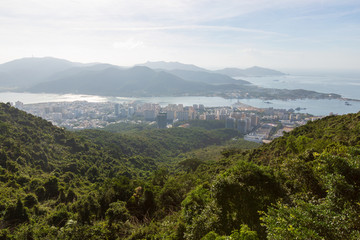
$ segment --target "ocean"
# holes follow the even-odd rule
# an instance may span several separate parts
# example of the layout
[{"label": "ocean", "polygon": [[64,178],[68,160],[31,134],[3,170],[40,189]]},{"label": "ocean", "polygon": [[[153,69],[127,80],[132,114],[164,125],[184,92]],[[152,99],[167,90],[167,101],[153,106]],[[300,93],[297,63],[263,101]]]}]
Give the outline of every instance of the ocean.
[{"label": "ocean", "polygon": [[309,90],[326,93],[334,93],[339,94],[346,98],[360,99],[360,72],[313,72],[309,73],[300,73],[288,75],[281,76],[267,77],[243,77],[239,79],[246,80],[254,84],[259,86],[268,88],[291,89],[302,89]]},{"label": "ocean", "polygon": [[[4,92],[0,92],[0,102],[13,102],[20,101],[25,104],[49,102],[74,101],[103,102],[116,102],[120,103],[133,101],[153,103],[157,103],[163,106],[170,104],[182,104],[185,106],[191,106],[194,104],[203,104],[208,107],[227,106],[231,106],[236,103],[239,102],[252,106],[261,108],[288,109],[293,109],[300,108],[301,110],[296,112],[312,114],[318,116],[325,116],[331,114],[340,114],[355,113],[360,111],[360,101],[355,101],[347,100],[346,103],[342,100],[314,100],[310,99],[292,100],[285,101],[275,100],[266,101],[259,99],[226,99],[219,97],[201,97],[197,96],[175,97],[154,97],[138,98],[116,97],[108,97],[88,95],[70,94],[43,94]],[[255,77],[241,78],[261,87],[291,89],[304,89],[327,93],[334,93],[341,94],[343,97],[351,99],[360,99],[360,74],[306,74],[290,75],[271,77]]]}]

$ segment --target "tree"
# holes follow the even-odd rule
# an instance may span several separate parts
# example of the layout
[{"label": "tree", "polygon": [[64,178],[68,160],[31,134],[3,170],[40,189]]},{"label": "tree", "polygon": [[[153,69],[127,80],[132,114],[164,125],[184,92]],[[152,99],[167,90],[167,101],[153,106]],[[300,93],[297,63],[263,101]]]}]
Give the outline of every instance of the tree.
[{"label": "tree", "polygon": [[120,201],[116,201],[118,202],[114,202],[109,205],[109,209],[106,212],[106,218],[108,219],[109,225],[111,225],[115,222],[124,222],[129,219],[130,219],[130,215],[129,212],[126,207],[126,202]]},{"label": "tree", "polygon": [[20,198],[18,198],[15,206],[13,205],[8,206],[5,213],[4,218],[9,224],[10,225],[23,223],[28,221],[29,220],[29,216],[27,210],[27,208],[25,208]]}]

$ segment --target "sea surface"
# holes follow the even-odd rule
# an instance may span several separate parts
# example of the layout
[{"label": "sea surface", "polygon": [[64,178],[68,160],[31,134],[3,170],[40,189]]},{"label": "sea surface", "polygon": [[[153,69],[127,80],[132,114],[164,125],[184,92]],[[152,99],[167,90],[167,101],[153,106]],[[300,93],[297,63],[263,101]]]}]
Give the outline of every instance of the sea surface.
[{"label": "sea surface", "polygon": [[[0,102],[13,102],[20,101],[26,104],[50,102],[75,101],[102,102],[116,102],[120,103],[133,101],[151,103],[157,103],[163,106],[170,104],[182,104],[185,106],[191,106],[194,104],[202,104],[208,107],[231,106],[238,102],[259,108],[292,109],[301,108],[301,110],[295,112],[307,113],[319,116],[325,116],[331,114],[340,114],[355,113],[360,111],[360,101],[345,100],[315,100],[309,99],[281,101],[283,100],[274,100],[266,101],[259,99],[226,99],[219,97],[202,97],[196,96],[174,97],[150,97],[138,98],[116,97],[107,97],[90,95],[68,94],[39,94],[27,93],[5,92],[0,92]],[[340,73],[323,74],[314,73],[312,74],[296,74],[272,77],[256,77],[240,78],[262,87],[288,89],[303,89],[316,91],[326,93],[334,93],[341,94],[344,98],[355,99],[360,99],[360,73],[348,73],[344,74]]]},{"label": "sea surface", "polygon": [[310,100],[312,99],[286,101],[276,100],[266,101],[259,99],[226,99],[219,97],[200,97],[196,96],[176,97],[158,97],[136,98],[114,97],[106,97],[90,95],[60,94],[40,94],[26,93],[4,92],[0,92],[0,102],[13,102],[20,101],[26,104],[50,102],[66,102],[77,101],[100,102],[116,102],[120,103],[129,102],[157,103],[163,106],[170,104],[182,104],[185,106],[191,106],[194,104],[203,104],[207,107],[231,106],[239,102],[252,106],[261,108],[292,109],[301,108],[302,110],[295,112],[308,113],[318,116],[325,116],[331,113],[336,114],[356,113],[356,112],[360,111],[360,101],[347,101],[350,105],[345,105],[345,101],[339,100]]},{"label": "sea surface", "polygon": [[334,93],[342,95],[345,98],[360,99],[360,72],[334,72],[330,73],[326,72],[314,72],[312,73],[300,73],[288,75],[281,76],[267,77],[242,77],[237,79],[246,80],[256,85],[263,87],[271,88],[288,89],[302,89],[315,91],[325,93]]}]

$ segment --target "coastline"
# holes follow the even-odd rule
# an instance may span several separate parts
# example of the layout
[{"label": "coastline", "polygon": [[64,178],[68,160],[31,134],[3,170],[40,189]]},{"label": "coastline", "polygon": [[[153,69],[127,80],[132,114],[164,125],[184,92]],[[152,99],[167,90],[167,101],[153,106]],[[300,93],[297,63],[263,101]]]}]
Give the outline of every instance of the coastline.
[{"label": "coastline", "polygon": [[[320,116],[326,116],[331,113],[336,114],[357,113],[360,109],[360,101],[358,100],[353,101],[345,98],[333,99],[308,99],[286,100],[271,100],[271,103],[265,103],[264,99],[256,98],[245,98],[247,99],[230,98],[226,99],[218,96],[192,96],[170,97],[144,97],[140,98],[122,97],[108,97],[93,95],[77,94],[41,94],[27,93],[5,92],[0,92],[0,101],[5,102],[14,102],[19,101],[25,104],[52,102],[86,101],[91,102],[111,102],[120,103],[136,101],[151,103],[157,103],[163,106],[170,104],[182,104],[185,106],[191,106],[194,104],[202,104],[207,107],[232,106],[238,102],[254,107],[259,108],[290,109],[294,109],[295,112],[304,113]],[[352,105],[348,106],[344,104],[347,100]],[[300,111],[295,111],[298,107]]]}]

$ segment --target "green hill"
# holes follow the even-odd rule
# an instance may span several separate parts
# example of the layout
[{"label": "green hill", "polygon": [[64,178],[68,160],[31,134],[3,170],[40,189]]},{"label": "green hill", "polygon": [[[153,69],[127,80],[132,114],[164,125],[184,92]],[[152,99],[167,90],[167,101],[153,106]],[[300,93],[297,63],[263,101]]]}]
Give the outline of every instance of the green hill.
[{"label": "green hill", "polygon": [[[243,150],[251,146],[242,141],[225,144],[235,133],[223,129],[207,130],[195,127],[187,129],[178,128],[163,130],[149,129],[128,131],[117,133],[114,127],[111,132],[95,130],[71,132],[52,126],[49,122],[25,113],[5,104],[0,104],[0,239],[212,239],[360,239],[360,137],[360,113],[341,116],[331,116],[300,127],[269,144],[250,150]],[[222,157],[214,152],[221,151]]]},{"label": "green hill", "polygon": [[[137,231],[132,235],[132,239],[151,237],[155,239],[167,236],[171,239],[227,239],[226,236],[235,239],[359,239],[360,233],[359,223],[360,219],[360,156],[360,113],[341,116],[331,116],[300,127],[267,145],[245,152],[232,149],[223,152],[224,158],[213,167],[199,168],[194,173],[202,176],[210,176],[191,190],[181,204],[181,209],[175,214],[167,217],[159,223],[147,225]],[[216,178],[209,177],[217,172]]]},{"label": "green hill", "polygon": [[[126,204],[126,212],[133,218],[141,220],[153,210],[161,208],[147,201],[155,201],[153,195],[160,192],[169,176],[169,170],[160,167],[178,154],[215,144],[220,144],[238,134],[234,131],[220,130],[213,131],[181,129],[157,130],[148,130],[138,134],[123,134],[92,130],[80,132],[69,132],[57,127],[42,119],[31,115],[12,107],[8,104],[0,104],[0,207],[1,211],[0,220],[1,229],[0,236],[5,239],[19,239],[26,235],[34,239],[54,239],[63,238],[71,233],[54,232],[54,228],[59,229],[69,223],[75,223],[74,228],[80,228],[79,234],[93,234],[99,224],[109,224],[107,212],[112,203]],[[137,197],[132,197],[142,194],[141,203]],[[148,189],[154,189],[154,193]],[[77,239],[75,234],[73,239]]]},{"label": "green hill", "polygon": [[238,132],[230,129],[221,129],[211,130],[197,129],[175,128],[171,128],[169,129],[150,129],[138,131],[134,131],[130,133],[111,133],[101,130],[85,130],[77,133],[77,135],[85,137],[95,143],[107,149],[112,153],[116,148],[118,152],[127,154],[127,156],[136,154],[164,160],[174,157],[182,153],[188,152],[192,150],[202,148],[213,145],[221,145],[232,138],[241,136]]}]

